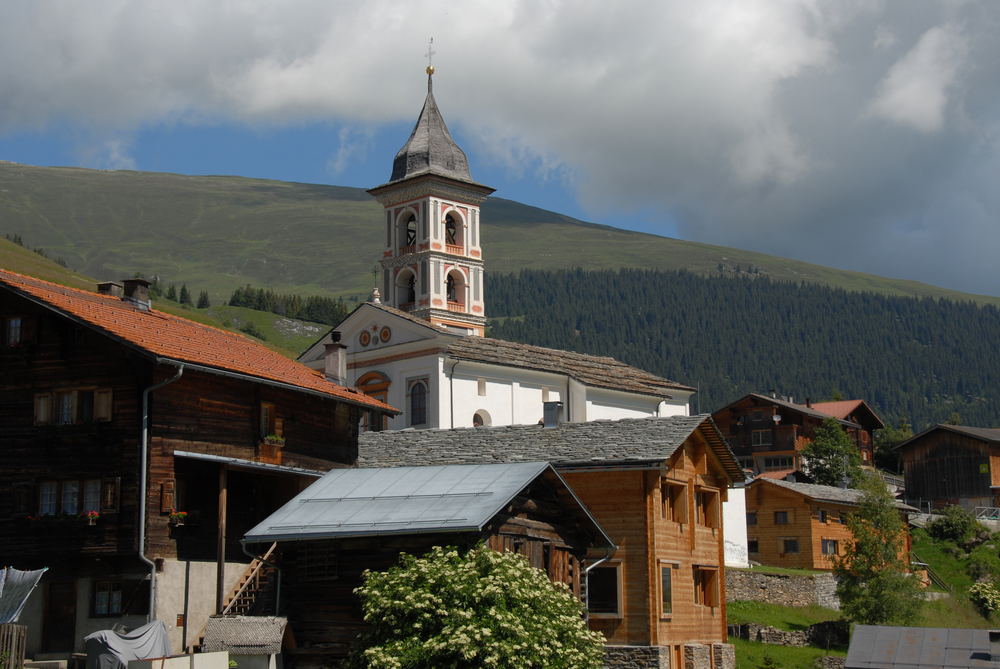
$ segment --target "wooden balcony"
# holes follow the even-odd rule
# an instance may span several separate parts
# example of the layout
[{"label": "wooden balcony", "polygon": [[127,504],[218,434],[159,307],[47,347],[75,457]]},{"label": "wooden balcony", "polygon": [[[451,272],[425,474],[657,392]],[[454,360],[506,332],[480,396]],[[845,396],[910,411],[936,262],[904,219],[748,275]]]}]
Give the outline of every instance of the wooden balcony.
[{"label": "wooden balcony", "polygon": [[463,255],[465,254],[463,246],[450,244],[445,244],[445,249],[447,253],[457,255]]}]

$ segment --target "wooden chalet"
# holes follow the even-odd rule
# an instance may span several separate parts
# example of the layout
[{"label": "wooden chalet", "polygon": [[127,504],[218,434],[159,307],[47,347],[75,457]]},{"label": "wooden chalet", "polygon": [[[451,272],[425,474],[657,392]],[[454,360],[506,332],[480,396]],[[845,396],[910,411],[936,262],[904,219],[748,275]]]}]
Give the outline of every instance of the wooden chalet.
[{"label": "wooden chalet", "polygon": [[977,507],[1000,507],[1000,428],[985,428],[940,424],[927,429],[897,446],[904,474],[907,500],[923,509],[928,504],[933,508],[940,509],[950,505],[960,505],[972,511]]},{"label": "wooden chalet", "polygon": [[880,418],[864,400],[854,400],[798,404],[788,399],[767,395],[752,393],[714,412],[712,416],[742,466],[756,474],[769,471],[791,472],[802,468],[800,452],[813,440],[816,428],[826,419],[833,418],[838,422],[858,448],[863,466],[873,465],[874,431],[885,427]]},{"label": "wooden chalet", "polygon": [[[82,636],[118,624],[134,627],[156,617],[166,622],[175,651],[193,642],[208,615],[221,607],[249,561],[238,545],[241,535],[327,470],[352,464],[357,454],[357,426],[362,412],[395,413],[391,407],[288,359],[250,339],[155,310],[149,304],[148,283],[140,279],[102,285],[100,293],[73,289],[0,269],[0,366],[4,371],[0,386],[0,564],[29,568],[50,567],[21,620],[29,626],[28,656],[57,658],[82,649]],[[338,371],[337,346],[331,346],[331,368]]]},{"label": "wooden chalet", "polygon": [[743,472],[708,415],[560,424],[554,427],[516,426],[445,430],[395,431],[362,434],[359,443],[359,466],[388,467],[546,460],[551,462],[619,548],[610,560],[591,566],[586,586],[590,627],[603,633],[610,644],[637,653],[635,666],[662,666],[646,663],[651,655],[672,666],[684,666],[685,653],[708,656],[723,649],[726,640],[724,550],[721,506],[730,485],[743,480]]},{"label": "wooden chalet", "polygon": [[361,584],[364,569],[383,570],[395,565],[401,552],[420,556],[435,546],[454,546],[464,550],[483,542],[495,550],[516,552],[525,556],[533,566],[546,570],[553,581],[565,583],[578,597],[582,596],[583,563],[609,557],[616,547],[558,474],[546,462],[510,464],[455,465],[332,470],[246,534],[244,542],[264,547],[277,542],[281,557],[281,610],[288,616],[297,648],[287,651],[297,667],[328,666],[346,655],[365,624],[360,603],[352,591]]},{"label": "wooden chalet", "polygon": [[[853,536],[846,523],[849,514],[857,508],[862,492],[857,490],[759,477],[747,486],[746,495],[748,550],[751,560],[764,564],[784,567],[825,570],[833,569],[835,556],[842,555]],[[901,557],[906,558],[911,547],[908,533]],[[904,514],[917,509],[897,502],[900,512]]]}]

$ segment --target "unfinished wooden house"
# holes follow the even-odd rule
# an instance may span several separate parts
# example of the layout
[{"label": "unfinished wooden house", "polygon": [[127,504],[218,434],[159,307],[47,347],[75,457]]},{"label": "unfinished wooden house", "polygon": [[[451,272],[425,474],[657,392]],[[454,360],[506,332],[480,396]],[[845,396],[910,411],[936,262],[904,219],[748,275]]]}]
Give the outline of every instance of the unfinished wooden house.
[{"label": "unfinished wooden house", "polygon": [[724,546],[721,506],[730,485],[743,481],[743,473],[710,417],[703,415],[525,426],[364,433],[359,441],[359,466],[382,467],[546,460],[553,464],[619,548],[611,559],[591,569],[587,583],[590,627],[603,633],[610,644],[640,667],[683,666],[685,653],[693,657],[719,655],[718,666],[725,666],[726,648]]},{"label": "unfinished wooden house", "polygon": [[[972,511],[979,507],[994,509],[1000,506],[1000,429],[939,424],[921,432],[897,447],[905,479],[907,499],[916,506],[940,509],[950,505],[960,505]],[[988,516],[997,516],[999,512],[987,511]]]},{"label": "unfinished wooden house", "polygon": [[28,655],[61,658],[81,649],[83,635],[119,624],[134,627],[156,617],[166,622],[175,651],[193,641],[209,615],[225,605],[230,589],[248,565],[239,543],[241,535],[329,469],[353,464],[357,453],[357,425],[363,412],[394,413],[392,407],[336,382],[341,348],[331,344],[330,374],[309,369],[245,337],[158,311],[150,306],[147,283],[140,278],[103,286],[100,293],[74,289],[0,270],[0,369],[0,540],[0,564],[49,569],[21,619],[29,626]]},{"label": "unfinished wooden house", "polygon": [[581,598],[584,563],[610,557],[616,547],[558,474],[544,461],[514,464],[454,465],[339,470],[331,471],[247,533],[243,542],[263,547],[277,542],[281,567],[281,610],[289,619],[296,647],[285,652],[294,658],[296,667],[325,667],[345,656],[365,624],[360,603],[352,591],[361,584],[364,569],[383,570],[397,564],[400,552],[420,556],[435,546],[454,546],[465,551],[483,541],[492,549],[523,554],[533,566],[546,570],[552,580],[564,583]]}]

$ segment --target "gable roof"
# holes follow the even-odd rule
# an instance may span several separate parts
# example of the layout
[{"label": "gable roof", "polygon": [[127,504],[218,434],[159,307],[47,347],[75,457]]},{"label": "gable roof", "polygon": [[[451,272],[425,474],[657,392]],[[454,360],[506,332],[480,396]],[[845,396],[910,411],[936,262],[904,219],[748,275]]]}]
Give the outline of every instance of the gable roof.
[{"label": "gable roof", "polygon": [[945,424],[937,424],[921,432],[907,440],[897,445],[893,450],[898,450],[912,445],[929,434],[938,431],[944,431],[951,432],[983,441],[992,444],[1000,444],[1000,428],[986,428]]},{"label": "gable roof", "polygon": [[505,464],[451,465],[388,468],[339,469],[329,472],[248,532],[244,538],[245,542],[266,542],[384,535],[479,531],[520,493],[539,477],[547,474],[568,493],[582,515],[588,519],[597,538],[609,547],[614,544],[551,466],[543,461]]},{"label": "gable roof", "polygon": [[930,628],[856,625],[853,630],[845,665],[846,669],[936,669],[949,668],[1000,667],[1000,663],[992,659],[991,630],[981,629]]},{"label": "gable roof", "polygon": [[455,463],[481,463],[547,461],[559,467],[628,467],[659,466],[673,455],[694,434],[700,434],[718,458],[731,481],[742,482],[745,478],[742,469],[709,415],[660,417],[577,423],[564,423],[555,428],[530,425],[432,430],[405,430],[362,433],[359,437],[359,467],[393,467]]},{"label": "gable roof", "polygon": [[[797,493],[811,500],[858,506],[864,493],[860,490],[823,485],[762,478],[757,478],[748,487],[756,485],[774,485]],[[896,501],[894,505],[898,510],[917,511],[917,509],[901,502]]]},{"label": "gable roof", "polygon": [[772,397],[768,395],[756,393],[750,393],[712,413],[716,414],[744,401],[749,399],[761,403],[774,405],[806,415],[817,419],[821,421],[828,418],[833,418],[843,425],[851,427],[862,427],[854,422],[820,411],[815,408],[816,404],[809,406],[792,402],[779,398]]},{"label": "gable roof", "polygon": [[447,353],[456,359],[503,365],[527,369],[565,374],[589,386],[635,393],[657,397],[671,398],[668,389],[694,392],[695,388],[662,378],[609,357],[584,354],[477,336],[469,335],[460,337],[448,345]]},{"label": "gable roof", "polygon": [[387,413],[399,413],[391,406],[367,396],[355,389],[332,383],[322,373],[295,362],[247,337],[152,309],[142,309],[117,297],[71,288],[35,278],[0,269],[0,285],[18,295],[117,341],[160,363],[185,364],[209,373],[234,374],[264,383],[337,399]]},{"label": "gable roof", "polygon": [[860,412],[867,414],[873,424],[875,429],[882,429],[886,426],[876,413],[866,401],[861,399],[848,400],[824,402],[812,402],[811,407],[820,412],[838,419],[847,420],[850,415]]}]

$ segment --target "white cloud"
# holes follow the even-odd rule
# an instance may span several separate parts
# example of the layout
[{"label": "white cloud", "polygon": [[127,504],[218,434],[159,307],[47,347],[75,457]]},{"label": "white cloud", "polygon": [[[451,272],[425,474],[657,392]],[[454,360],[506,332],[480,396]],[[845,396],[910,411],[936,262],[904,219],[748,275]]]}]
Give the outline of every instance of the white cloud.
[{"label": "white cloud", "polygon": [[893,65],[881,83],[878,95],[870,108],[877,115],[923,132],[937,131],[943,127],[949,92],[953,87],[967,54],[963,32],[955,26],[936,26],[924,33],[916,45]]},{"label": "white cloud", "polygon": [[[999,293],[1000,276],[981,271],[984,254],[998,251],[1000,206],[994,194],[1000,118],[995,82],[1000,81],[1000,4],[989,0],[948,3],[793,0],[622,0],[611,5],[595,0],[465,0],[340,0],[243,0],[236,2],[105,0],[93,4],[38,0],[7,5],[0,28],[0,132],[80,126],[96,136],[125,138],[146,125],[207,122],[277,125],[318,121],[344,127],[328,168],[342,175],[366,155],[370,130],[385,122],[411,122],[423,95],[426,39],[435,36],[436,96],[449,124],[479,138],[464,148],[495,164],[509,165],[511,177],[570,186],[596,217],[633,210],[670,212],[682,237]],[[106,164],[129,164],[128,142],[99,152]]]}]

